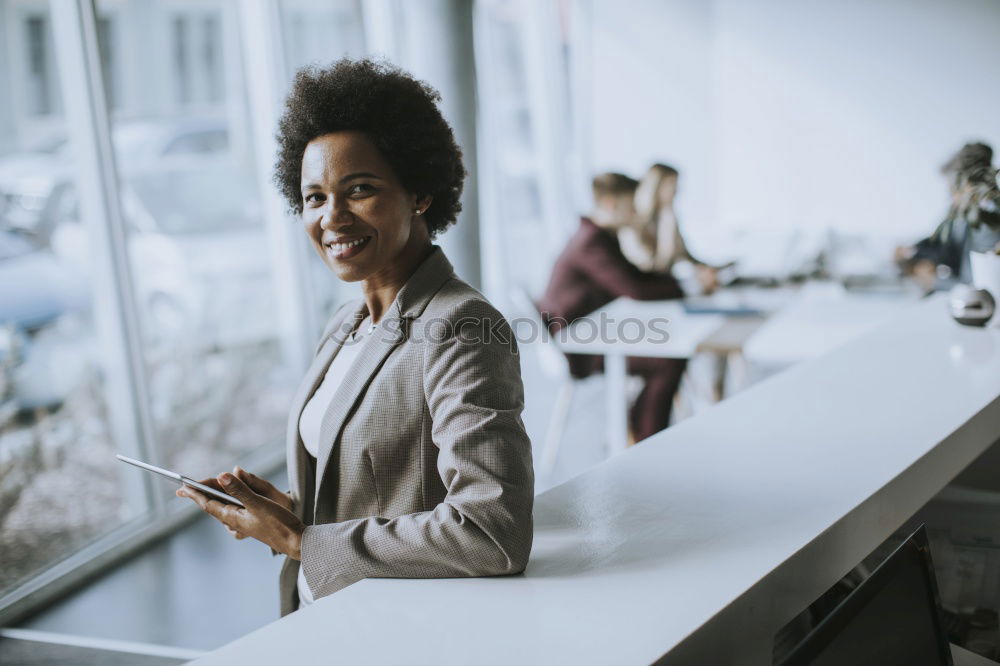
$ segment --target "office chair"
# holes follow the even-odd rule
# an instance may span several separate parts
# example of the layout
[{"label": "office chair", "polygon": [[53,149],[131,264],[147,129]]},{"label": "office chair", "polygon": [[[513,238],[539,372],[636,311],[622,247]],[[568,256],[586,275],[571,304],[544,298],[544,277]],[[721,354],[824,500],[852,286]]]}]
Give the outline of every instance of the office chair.
[{"label": "office chair", "polygon": [[[532,345],[537,356],[538,365],[549,379],[558,383],[556,399],[546,431],[539,468],[540,475],[550,475],[555,466],[561,441],[572,404],[577,379],[570,374],[568,361],[554,340],[550,338],[548,342],[537,343]],[[516,285],[509,291],[509,299],[517,317],[522,317],[531,321],[540,333],[546,328],[541,315],[526,289]]]}]

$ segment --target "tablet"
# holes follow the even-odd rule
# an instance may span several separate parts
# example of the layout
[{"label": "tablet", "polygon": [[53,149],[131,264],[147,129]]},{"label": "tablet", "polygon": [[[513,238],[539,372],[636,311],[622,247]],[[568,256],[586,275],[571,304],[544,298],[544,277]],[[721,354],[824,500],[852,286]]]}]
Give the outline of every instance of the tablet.
[{"label": "tablet", "polygon": [[238,499],[215,489],[172,471],[168,470],[119,454],[115,456],[121,461],[130,464],[147,471],[161,475],[181,484],[192,487],[213,498],[245,508],[245,505]]}]

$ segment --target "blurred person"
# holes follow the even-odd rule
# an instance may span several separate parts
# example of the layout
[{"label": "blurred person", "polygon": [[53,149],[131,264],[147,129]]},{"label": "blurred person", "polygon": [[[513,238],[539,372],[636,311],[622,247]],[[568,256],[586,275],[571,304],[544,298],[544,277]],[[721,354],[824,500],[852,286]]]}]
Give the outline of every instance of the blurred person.
[{"label": "blurred person", "polygon": [[940,168],[947,182],[951,198],[951,203],[947,215],[932,234],[910,247],[897,248],[895,258],[905,273],[913,276],[926,289],[931,290],[939,278],[970,282],[971,278],[969,255],[970,251],[990,251],[1000,242],[1000,191],[997,184],[997,170],[992,166],[993,150],[988,144],[977,142],[966,144]]},{"label": "blurred person", "polygon": [[428,578],[514,574],[525,569],[532,542],[533,475],[530,443],[522,422],[523,392],[516,342],[503,317],[484,297],[457,276],[434,238],[456,222],[466,172],[452,131],[439,110],[440,95],[430,86],[385,63],[343,59],[325,69],[309,68],[298,71],[278,128],[279,151],[275,180],[316,252],[334,275],[343,282],[361,282],[363,298],[343,304],[329,319],[311,365],[291,405],[286,443],[290,491],[281,492],[269,482],[241,469],[202,482],[241,499],[246,509],[212,500],[188,486],[177,491],[224,524],[236,538],[254,537],[286,557],[279,579],[282,616],[364,578]]},{"label": "blurred person", "polygon": [[[621,251],[617,234],[631,219],[634,213],[633,199],[637,183],[634,179],[619,173],[604,173],[594,178],[592,184],[594,210],[580,220],[580,226],[556,261],[547,288],[537,306],[550,330],[554,333],[575,321],[590,314],[619,297],[647,300],[675,299],[684,296],[679,283],[668,273],[644,272],[631,263]],[[630,429],[635,442],[668,427],[673,398],[687,362],[681,359],[628,357],[627,361],[628,373],[644,378],[644,386],[630,411]],[[603,356],[567,354],[571,373],[577,379],[603,371]]]},{"label": "blurred person", "polygon": [[623,253],[631,262],[644,271],[669,272],[679,262],[688,262],[693,266],[697,283],[704,293],[709,293],[718,287],[718,269],[699,260],[691,255],[681,234],[674,206],[678,187],[679,173],[674,167],[658,163],[650,167],[638,185],[635,196],[635,214],[628,225],[621,228],[618,233]]}]

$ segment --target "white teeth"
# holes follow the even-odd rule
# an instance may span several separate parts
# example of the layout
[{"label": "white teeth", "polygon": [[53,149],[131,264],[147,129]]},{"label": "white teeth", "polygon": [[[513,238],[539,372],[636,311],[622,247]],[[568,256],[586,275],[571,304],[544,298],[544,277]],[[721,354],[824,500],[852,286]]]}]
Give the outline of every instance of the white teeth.
[{"label": "white teeth", "polygon": [[332,243],[327,245],[336,252],[342,252],[350,248],[355,247],[363,243],[367,239],[360,239],[346,243]]}]

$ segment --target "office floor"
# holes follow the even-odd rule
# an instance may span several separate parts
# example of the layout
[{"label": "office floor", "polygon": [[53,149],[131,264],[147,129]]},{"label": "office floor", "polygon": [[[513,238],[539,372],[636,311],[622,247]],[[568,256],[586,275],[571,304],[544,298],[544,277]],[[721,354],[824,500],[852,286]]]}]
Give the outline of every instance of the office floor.
[{"label": "office floor", "polygon": [[[162,645],[200,650],[210,650],[276,618],[278,614],[277,577],[281,562],[262,543],[233,540],[212,518],[199,519],[130,560],[104,574],[85,587],[21,624],[19,628],[58,634]],[[285,485],[283,472],[273,480]]]},{"label": "office floor", "polygon": [[[234,540],[210,518],[198,520],[19,625],[22,629],[89,638],[134,642],[194,650],[212,650],[278,618],[277,577],[281,562],[261,543]],[[564,481],[604,459],[603,438],[595,438],[593,433],[603,433],[603,382],[599,376],[578,383],[555,469],[550,477],[536,479],[538,491]],[[163,664],[179,662],[161,658],[129,655],[133,660],[118,662],[84,648],[73,649],[19,645],[23,642],[0,639],[0,661],[6,664],[69,663],[136,663]],[[538,370],[532,353],[525,353],[522,363],[527,405],[523,417],[538,459],[558,386]],[[287,485],[283,469],[271,478],[280,488]]]}]

